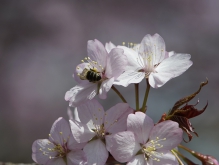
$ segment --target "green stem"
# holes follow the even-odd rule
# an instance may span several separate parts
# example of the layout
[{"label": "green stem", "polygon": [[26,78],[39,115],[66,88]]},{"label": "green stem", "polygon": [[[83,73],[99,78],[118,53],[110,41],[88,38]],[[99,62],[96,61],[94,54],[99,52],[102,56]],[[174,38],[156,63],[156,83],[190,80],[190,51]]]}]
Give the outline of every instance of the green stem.
[{"label": "green stem", "polygon": [[178,156],[176,152],[174,151],[176,150],[171,150],[171,151],[173,154],[177,159],[180,165],[184,165],[184,164]]},{"label": "green stem", "polygon": [[146,105],[149,93],[150,89],[150,85],[148,79],[146,79],[147,87],[145,93],[143,104],[141,110],[143,113],[146,113],[147,107],[146,109]]},{"label": "green stem", "polygon": [[135,92],[136,106],[136,111],[140,110],[139,109],[139,84],[135,84]]},{"label": "green stem", "polygon": [[197,165],[189,159],[183,155],[178,151],[174,149],[174,153],[175,151],[179,157],[180,156],[184,161],[185,163],[186,161],[187,165]]},{"label": "green stem", "polygon": [[128,103],[127,102],[120,92],[115,88],[115,86],[110,87],[113,89],[122,100],[124,103]]},{"label": "green stem", "polygon": [[188,148],[180,144],[177,146],[185,150],[190,153],[193,153],[195,151],[192,151]]}]

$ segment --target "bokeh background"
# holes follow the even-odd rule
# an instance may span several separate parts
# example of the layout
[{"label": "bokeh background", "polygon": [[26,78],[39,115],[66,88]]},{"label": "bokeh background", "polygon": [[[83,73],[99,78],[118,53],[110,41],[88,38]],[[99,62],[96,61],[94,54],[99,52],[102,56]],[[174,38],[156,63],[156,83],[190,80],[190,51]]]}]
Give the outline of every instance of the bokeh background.
[{"label": "bokeh background", "polygon": [[[176,1],[172,0],[136,1],[132,0],[92,1],[71,1],[64,0],[60,1],[26,0],[0,0],[0,7],[0,161],[9,162],[32,162],[31,155],[31,147],[34,140],[46,138],[54,121],[61,116],[68,119],[67,112],[68,103],[64,99],[65,92],[77,84],[72,77],[73,70],[87,54],[87,40],[97,39],[103,43],[110,41],[119,46],[124,42],[132,42],[139,43],[146,34],[158,33],[164,38],[168,52],[172,50],[182,53],[187,53],[192,55],[193,66],[181,76],[171,80],[160,89],[151,89],[148,102],[148,114],[156,122],[164,112],[168,111],[177,100],[194,92],[198,89],[200,83],[206,80],[206,76],[210,82],[190,104],[196,103],[199,97],[200,102],[196,107],[201,110],[208,101],[209,105],[204,114],[191,120],[199,137],[194,137],[191,143],[184,144],[197,151],[214,156],[219,160],[219,75],[219,0],[182,0]],[[117,87],[126,98],[132,107],[134,107],[134,84],[127,88]],[[110,90],[107,100],[100,100],[106,110],[121,100]],[[146,87],[143,81],[140,87],[141,100]]]}]

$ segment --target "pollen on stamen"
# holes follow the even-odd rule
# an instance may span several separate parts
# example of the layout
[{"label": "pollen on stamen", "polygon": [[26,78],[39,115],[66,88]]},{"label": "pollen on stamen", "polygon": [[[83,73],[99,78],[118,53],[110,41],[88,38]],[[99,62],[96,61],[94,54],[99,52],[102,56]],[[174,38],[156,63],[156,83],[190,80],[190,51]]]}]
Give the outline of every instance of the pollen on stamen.
[{"label": "pollen on stamen", "polygon": [[64,133],[60,132],[58,132],[62,135]]},{"label": "pollen on stamen", "polygon": [[84,63],[84,60],[81,60],[82,63]]}]

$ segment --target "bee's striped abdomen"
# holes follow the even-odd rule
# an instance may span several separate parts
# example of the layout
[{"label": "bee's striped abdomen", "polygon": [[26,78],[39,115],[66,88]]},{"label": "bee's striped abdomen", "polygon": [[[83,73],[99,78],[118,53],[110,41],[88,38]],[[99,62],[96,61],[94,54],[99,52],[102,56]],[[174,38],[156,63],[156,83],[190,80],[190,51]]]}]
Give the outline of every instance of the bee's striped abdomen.
[{"label": "bee's striped abdomen", "polygon": [[95,71],[89,70],[87,73],[86,77],[88,81],[89,80],[91,82],[93,82],[101,80],[101,76],[97,73]]}]

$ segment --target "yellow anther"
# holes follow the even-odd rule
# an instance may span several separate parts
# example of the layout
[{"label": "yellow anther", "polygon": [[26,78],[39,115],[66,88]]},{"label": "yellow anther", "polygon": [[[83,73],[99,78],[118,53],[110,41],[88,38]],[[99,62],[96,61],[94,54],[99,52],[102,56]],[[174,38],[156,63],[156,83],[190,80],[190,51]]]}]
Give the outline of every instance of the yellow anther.
[{"label": "yellow anther", "polygon": [[125,42],[122,42],[123,47],[125,44]]},{"label": "yellow anther", "polygon": [[84,60],[81,60],[82,63],[84,63]]},{"label": "yellow anther", "polygon": [[62,135],[64,133],[60,132],[58,132]]}]

